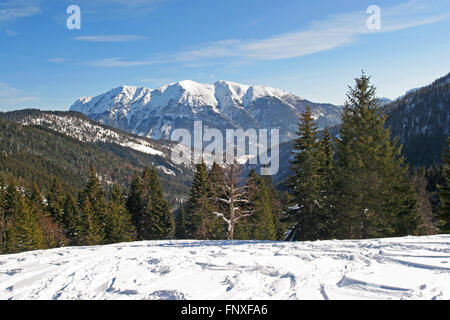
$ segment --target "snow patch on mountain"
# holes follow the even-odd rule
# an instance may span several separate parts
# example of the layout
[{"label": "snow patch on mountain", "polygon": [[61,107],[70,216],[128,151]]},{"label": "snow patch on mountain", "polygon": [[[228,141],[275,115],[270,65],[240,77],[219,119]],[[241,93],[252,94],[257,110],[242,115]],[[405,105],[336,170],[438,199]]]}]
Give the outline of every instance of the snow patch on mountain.
[{"label": "snow patch on mountain", "polygon": [[197,120],[207,121],[207,126],[223,130],[237,128],[261,128],[268,129],[279,128],[282,141],[290,140],[295,134],[298,117],[307,105],[312,108],[313,113],[317,115],[319,127],[337,125],[340,121],[340,107],[327,104],[317,104],[298,97],[286,91],[265,86],[252,86],[226,81],[218,81],[213,84],[200,83],[190,80],[184,80],[179,82],[168,84],[156,89],[150,89],[142,87],[122,86],[95,97],[84,97],[79,99],[71,106],[69,110],[82,112],[92,119],[111,126],[137,134],[156,139],[169,139],[174,129],[181,128],[191,130],[192,123]]},{"label": "snow patch on mountain", "polygon": [[112,130],[103,127],[89,121],[85,121],[77,117],[64,116],[60,116],[52,114],[42,114],[40,117],[32,116],[24,118],[20,123],[24,125],[36,125],[45,126],[83,142],[105,142],[114,143],[146,154],[164,156],[163,152],[155,149],[150,143],[145,140],[137,138],[125,137]]}]

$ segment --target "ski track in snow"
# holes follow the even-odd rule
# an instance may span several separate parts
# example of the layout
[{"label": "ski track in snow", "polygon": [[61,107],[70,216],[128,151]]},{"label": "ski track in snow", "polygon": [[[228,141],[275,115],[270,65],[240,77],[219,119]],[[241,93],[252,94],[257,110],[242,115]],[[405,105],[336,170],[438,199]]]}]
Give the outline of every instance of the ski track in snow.
[{"label": "ski track in snow", "polygon": [[0,299],[231,299],[450,299],[450,235],[383,239],[303,242],[227,241],[148,241],[89,247],[70,247],[8,255],[0,255]]}]

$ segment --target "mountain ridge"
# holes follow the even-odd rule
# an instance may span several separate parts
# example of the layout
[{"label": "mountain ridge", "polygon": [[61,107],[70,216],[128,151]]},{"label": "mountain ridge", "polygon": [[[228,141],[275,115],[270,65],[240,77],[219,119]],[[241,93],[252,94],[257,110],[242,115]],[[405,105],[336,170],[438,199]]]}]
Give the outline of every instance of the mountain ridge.
[{"label": "mountain ridge", "polygon": [[85,113],[89,118],[123,130],[155,139],[169,139],[174,129],[181,128],[191,130],[193,121],[199,120],[204,122],[204,126],[215,128],[223,131],[227,129],[240,128],[270,129],[279,128],[282,141],[292,140],[295,136],[299,115],[307,106],[311,107],[314,116],[319,123],[319,127],[332,126],[340,122],[340,107],[329,104],[315,103],[299,97],[287,91],[266,86],[252,86],[224,80],[218,81],[213,84],[204,84],[189,80],[178,81],[155,89],[133,86],[120,86],[100,95],[93,97],[81,97],[71,106],[70,110]]}]

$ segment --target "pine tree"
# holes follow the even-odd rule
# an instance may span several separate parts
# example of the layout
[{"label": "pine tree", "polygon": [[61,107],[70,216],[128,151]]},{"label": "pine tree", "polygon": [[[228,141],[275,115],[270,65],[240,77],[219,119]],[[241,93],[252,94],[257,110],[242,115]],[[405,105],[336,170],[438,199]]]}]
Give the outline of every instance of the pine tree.
[{"label": "pine tree", "polygon": [[62,246],[66,241],[62,225],[51,216],[47,206],[44,201],[44,199],[38,187],[34,183],[32,186],[25,190],[25,197],[27,198],[28,202],[35,212],[36,218],[39,224],[39,227],[42,232],[45,242],[45,248],[53,248]]},{"label": "pine tree", "polygon": [[104,242],[108,244],[111,243],[115,243],[131,241],[133,240],[134,229],[131,223],[131,217],[129,213],[125,207],[125,199],[121,192],[118,184],[117,183],[113,185],[113,190],[109,200],[105,224],[105,237]]},{"label": "pine tree", "polygon": [[95,213],[95,210],[90,201],[88,197],[86,196],[83,202],[81,207],[83,227],[81,233],[81,244],[89,246],[93,245],[97,245],[103,243],[104,239],[104,234],[102,226],[97,217]]},{"label": "pine tree", "polygon": [[175,221],[175,238],[178,239],[186,239],[187,237],[186,219],[184,206],[180,206],[180,207],[176,216]]},{"label": "pine tree", "polygon": [[69,240],[71,245],[76,245],[81,244],[82,228],[82,223],[80,213],[78,209],[75,201],[73,197],[69,194],[65,196],[63,204],[63,215],[62,220],[64,231],[66,236]]},{"label": "pine tree", "polygon": [[7,226],[6,205],[6,193],[7,185],[4,181],[0,176],[0,254],[4,253],[4,251],[6,251],[5,245],[6,247],[6,233]]},{"label": "pine tree", "polygon": [[249,200],[251,201],[246,206],[248,210],[255,212],[248,218],[249,223],[242,224],[251,226],[249,233],[249,238],[255,240],[276,240],[277,236],[274,221],[271,191],[267,184],[267,180],[258,175],[255,169],[252,169],[249,174],[247,181],[248,190],[251,195]]},{"label": "pine tree", "polygon": [[88,180],[84,189],[79,195],[79,207],[83,208],[86,204],[86,199],[88,199],[89,205],[92,212],[93,217],[92,218],[98,226],[100,228],[99,233],[103,239],[105,230],[104,229],[106,222],[106,211],[107,205],[104,197],[104,193],[99,180],[94,166],[91,166],[91,168]]},{"label": "pine tree", "polygon": [[146,167],[144,170],[142,177],[142,193],[141,197],[143,221],[142,234],[145,240],[154,240],[169,239],[173,238],[174,232],[174,220],[168,203],[162,190],[159,179],[155,167],[150,168]]},{"label": "pine tree", "polygon": [[9,253],[13,253],[33,250],[46,249],[45,240],[41,229],[40,228],[38,214],[35,209],[23,195],[19,194],[13,206],[14,211],[13,220],[6,232],[7,236],[7,250]]},{"label": "pine tree", "polygon": [[63,210],[65,194],[63,189],[58,179],[55,176],[52,180],[51,185],[47,193],[47,209],[52,217],[58,221],[62,223],[63,215]]},{"label": "pine tree", "polygon": [[320,207],[318,211],[319,216],[318,221],[319,239],[330,239],[336,234],[335,230],[337,227],[337,212],[334,204],[336,201],[334,175],[335,175],[334,168],[334,150],[333,139],[327,126],[322,133],[322,136],[319,142],[319,151],[318,155],[319,159],[319,195],[318,202]]},{"label": "pine tree", "polygon": [[136,173],[132,180],[131,186],[127,196],[126,205],[127,210],[130,212],[132,224],[134,225],[136,234],[135,238],[138,240],[144,240],[143,227],[143,223],[144,223],[143,219],[142,196],[142,185],[141,178]]},{"label": "pine tree", "polygon": [[438,219],[438,228],[441,233],[450,233],[450,137],[448,141],[448,146],[447,150],[444,155],[444,161],[442,166],[443,168],[443,174],[445,178],[445,182],[441,185],[439,187],[440,206],[439,210]]},{"label": "pine tree", "polygon": [[297,133],[298,137],[294,142],[293,149],[293,159],[291,162],[291,169],[294,174],[290,181],[290,187],[295,205],[289,210],[290,220],[294,223],[291,229],[290,236],[290,240],[315,240],[320,237],[319,218],[319,210],[320,206],[318,201],[320,197],[320,187],[321,187],[319,170],[321,164],[319,159],[320,147],[318,140],[318,135],[317,126],[312,116],[309,106],[301,115],[299,126]]},{"label": "pine tree", "polygon": [[202,163],[196,165],[196,169],[190,190],[190,197],[187,203],[186,210],[186,227],[189,238],[196,239],[205,240],[208,238],[209,230],[209,221],[211,220],[213,211],[211,195],[212,197],[212,190],[209,182],[206,165],[203,161]]},{"label": "pine tree", "polygon": [[340,138],[337,144],[337,155],[336,188],[340,191],[338,207],[340,214],[339,221],[341,233],[338,237],[347,238],[361,238],[402,235],[415,233],[420,222],[417,214],[415,194],[408,178],[408,169],[400,155],[401,147],[397,146],[397,139],[391,140],[389,130],[385,128],[385,116],[382,112],[375,94],[375,88],[370,85],[370,78],[363,73],[361,77],[356,79],[356,86],[349,88],[348,99],[343,108],[342,123],[340,130]]}]

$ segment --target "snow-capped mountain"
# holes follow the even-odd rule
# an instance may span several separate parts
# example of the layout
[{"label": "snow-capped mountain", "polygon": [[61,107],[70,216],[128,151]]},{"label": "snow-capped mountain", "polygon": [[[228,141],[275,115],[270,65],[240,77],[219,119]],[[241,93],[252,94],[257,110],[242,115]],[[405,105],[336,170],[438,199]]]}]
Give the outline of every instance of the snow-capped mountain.
[{"label": "snow-capped mountain", "polygon": [[340,107],[329,104],[314,103],[296,96],[286,91],[264,86],[252,86],[226,81],[219,81],[213,84],[204,84],[186,80],[163,86],[157,89],[149,89],[144,87],[122,86],[95,97],[83,97],[79,99],[71,106],[69,110],[82,112],[92,119],[111,126],[137,134],[156,139],[169,139],[173,130],[179,128],[193,130],[193,122],[197,120],[203,121],[203,126],[223,130],[237,128],[263,128],[267,129],[279,128],[281,140],[285,142],[294,138],[299,116],[306,106],[310,106],[320,128],[327,126],[334,126],[340,122]]}]

